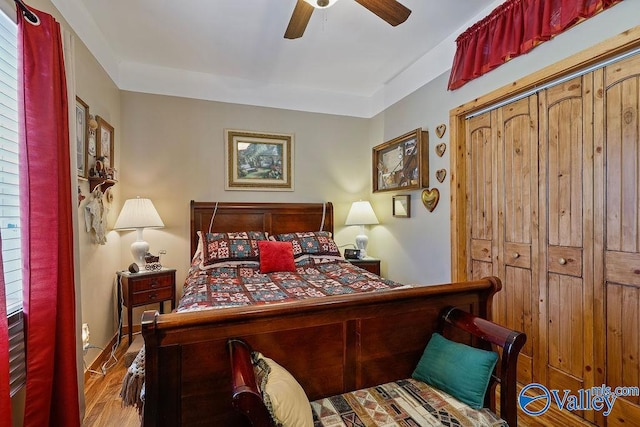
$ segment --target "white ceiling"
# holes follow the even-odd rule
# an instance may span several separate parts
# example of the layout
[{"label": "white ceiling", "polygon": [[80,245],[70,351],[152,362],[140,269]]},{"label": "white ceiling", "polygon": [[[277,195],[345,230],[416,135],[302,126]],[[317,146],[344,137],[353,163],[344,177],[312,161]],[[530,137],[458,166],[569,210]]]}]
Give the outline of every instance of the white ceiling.
[{"label": "white ceiling", "polygon": [[339,0],[332,8],[315,10],[302,39],[289,40],[282,38],[297,0],[51,0],[64,17],[121,89],[247,104],[366,117],[371,117],[450,68],[457,35],[497,6],[503,0],[399,0],[413,12],[406,22],[394,28],[353,0]]}]

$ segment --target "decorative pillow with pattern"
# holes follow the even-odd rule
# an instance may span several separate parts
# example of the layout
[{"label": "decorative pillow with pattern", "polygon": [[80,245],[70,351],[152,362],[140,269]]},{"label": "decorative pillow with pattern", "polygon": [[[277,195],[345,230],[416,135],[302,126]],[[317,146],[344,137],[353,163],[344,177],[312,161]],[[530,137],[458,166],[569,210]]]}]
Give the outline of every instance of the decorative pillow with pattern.
[{"label": "decorative pillow with pattern", "polygon": [[252,360],[257,382],[262,393],[263,401],[276,427],[314,427],[311,406],[304,390],[293,376],[284,368],[271,359],[264,356],[258,352],[252,352]]},{"label": "decorative pillow with pattern", "polygon": [[297,266],[306,259],[311,259],[316,263],[331,262],[343,259],[336,244],[333,240],[330,232],[322,231],[317,232],[300,232],[275,235],[275,239],[279,241],[291,242],[293,246],[293,253]]},{"label": "decorative pillow with pattern", "polygon": [[236,262],[242,263],[259,261],[259,252],[258,241],[263,241],[268,239],[267,233],[260,231],[248,231],[244,232],[208,233],[198,232],[202,245],[202,258],[201,267],[206,268],[212,266],[218,266],[222,263],[226,264]]}]

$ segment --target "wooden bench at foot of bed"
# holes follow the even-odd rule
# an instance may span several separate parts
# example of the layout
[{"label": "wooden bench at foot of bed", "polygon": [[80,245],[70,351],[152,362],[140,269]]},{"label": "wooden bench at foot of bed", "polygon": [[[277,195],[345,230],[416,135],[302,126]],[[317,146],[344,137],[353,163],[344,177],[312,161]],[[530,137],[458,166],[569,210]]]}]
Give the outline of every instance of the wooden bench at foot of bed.
[{"label": "wooden bench at foot of bed", "polygon": [[[399,425],[449,425],[456,425],[454,419],[462,425],[505,426],[517,427],[517,406],[516,391],[518,354],[527,340],[524,333],[509,329],[456,308],[446,308],[441,312],[440,334],[451,335],[451,331],[463,331],[473,336],[476,344],[483,348],[489,343],[501,348],[501,359],[489,381],[478,388],[484,391],[486,386],[493,393],[497,384],[501,384],[500,420],[487,393],[483,407],[475,410],[455,397],[443,393],[437,387],[409,377],[340,395],[328,396],[310,403],[290,390],[296,379],[289,379],[280,372],[276,372],[274,380],[263,379],[270,374],[261,361],[252,361],[251,353],[253,349],[243,340],[232,338],[228,341],[232,379],[232,397],[235,408],[249,419],[253,427],[272,427],[276,424],[272,419],[269,406],[275,419],[280,414],[289,418],[285,424],[290,423],[310,425],[312,412],[314,426],[335,425],[338,420],[348,420],[355,425],[390,425],[396,421]],[[432,362],[443,368],[448,367],[473,374],[484,370],[483,364],[486,359],[478,359],[478,355],[464,357],[456,347],[457,360],[449,359],[451,364],[437,360],[437,353],[430,353],[428,363]],[[464,377],[465,393],[458,390],[460,378],[454,373],[448,378],[446,373],[438,372],[436,382],[455,392],[461,393],[468,402],[472,394],[468,394],[469,376]],[[267,405],[264,394],[269,394],[269,388],[262,388],[271,381],[276,381]],[[256,375],[256,369],[262,373]]]},{"label": "wooden bench at foot of bed", "polygon": [[[499,279],[491,277],[476,281],[429,286],[420,286],[392,291],[314,299],[290,303],[179,313],[159,314],[153,311],[144,312],[142,326],[146,349],[145,385],[146,389],[143,422],[144,426],[246,425],[246,421],[233,409],[231,399],[231,374],[228,360],[227,339],[234,337],[240,338],[286,367],[301,384],[310,400],[410,377],[432,333],[438,330],[440,312],[450,305],[486,319],[491,319],[492,296],[502,288]],[[471,344],[470,337],[458,336],[462,341]],[[502,391],[501,399],[507,395]]]}]

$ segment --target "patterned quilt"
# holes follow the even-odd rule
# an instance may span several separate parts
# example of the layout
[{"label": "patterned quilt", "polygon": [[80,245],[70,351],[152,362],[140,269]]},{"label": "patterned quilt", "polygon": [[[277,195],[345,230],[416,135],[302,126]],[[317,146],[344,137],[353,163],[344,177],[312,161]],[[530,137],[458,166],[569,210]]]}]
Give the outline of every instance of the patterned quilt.
[{"label": "patterned quilt", "polygon": [[[209,269],[198,268],[199,261],[195,261],[185,281],[182,297],[175,311],[194,311],[207,309],[276,303],[319,297],[396,289],[409,287],[380,277],[345,261],[336,261],[316,263],[310,260],[297,267],[297,272],[283,272],[260,274],[258,263],[221,266]],[[143,398],[140,394],[140,390],[144,390],[144,347],[128,369],[123,382],[121,393],[124,405],[136,406],[140,412],[143,406]]]},{"label": "patterned quilt", "polygon": [[320,297],[396,289],[406,286],[378,276],[344,261],[310,264],[297,267],[297,271],[260,274],[258,266],[246,265],[220,267],[206,270],[192,268],[185,282],[183,294],[176,311],[191,311],[204,309],[277,303]]},{"label": "patterned quilt", "polygon": [[449,395],[422,382],[412,379],[404,379],[370,388],[364,389],[311,402],[314,420],[314,427],[355,427],[376,426],[387,427],[398,426],[407,427],[442,426],[499,427],[507,426],[506,422],[499,418],[488,409],[476,410],[458,401]]}]

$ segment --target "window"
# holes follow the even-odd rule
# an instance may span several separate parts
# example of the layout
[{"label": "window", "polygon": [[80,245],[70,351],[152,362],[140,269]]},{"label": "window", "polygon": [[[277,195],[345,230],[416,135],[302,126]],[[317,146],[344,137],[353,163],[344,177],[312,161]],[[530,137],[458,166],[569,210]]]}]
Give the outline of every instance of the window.
[{"label": "window", "polygon": [[5,286],[7,301],[7,313],[11,314],[21,310],[22,306],[22,287],[20,233],[19,183],[18,172],[18,134],[17,93],[17,25],[4,13],[0,11],[0,231],[2,238],[2,253],[4,266]]},{"label": "window", "polygon": [[18,158],[17,68],[17,25],[0,9],[0,231],[2,238],[2,249],[9,332],[10,388],[12,397],[25,383],[25,354],[22,306],[22,288],[21,251]]}]

